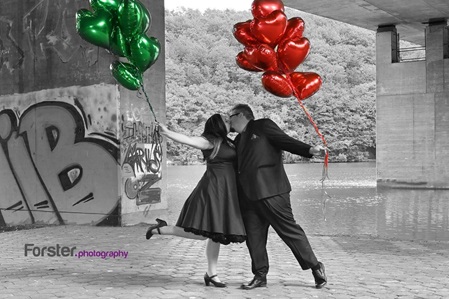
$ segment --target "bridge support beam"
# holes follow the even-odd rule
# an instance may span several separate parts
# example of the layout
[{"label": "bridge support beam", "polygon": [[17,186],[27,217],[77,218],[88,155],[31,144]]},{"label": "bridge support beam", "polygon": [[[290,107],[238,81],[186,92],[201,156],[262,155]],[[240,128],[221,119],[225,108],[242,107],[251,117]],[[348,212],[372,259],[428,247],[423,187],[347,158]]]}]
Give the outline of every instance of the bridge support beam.
[{"label": "bridge support beam", "polygon": [[376,102],[377,114],[377,148],[376,157],[378,186],[416,188],[449,188],[449,82],[448,31],[447,22],[445,21],[430,22],[426,28],[426,57],[425,61],[399,62],[396,27],[392,26],[378,27],[376,36],[377,98]]}]

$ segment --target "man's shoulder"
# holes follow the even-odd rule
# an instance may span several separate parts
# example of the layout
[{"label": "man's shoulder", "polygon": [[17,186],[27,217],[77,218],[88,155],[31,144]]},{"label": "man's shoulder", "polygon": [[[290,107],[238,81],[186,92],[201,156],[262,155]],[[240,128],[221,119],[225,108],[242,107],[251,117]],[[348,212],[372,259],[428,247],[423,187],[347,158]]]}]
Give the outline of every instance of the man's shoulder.
[{"label": "man's shoulder", "polygon": [[272,120],[268,118],[262,118],[254,121],[254,128],[258,128],[260,130],[272,129],[276,129],[280,127]]},{"label": "man's shoulder", "polygon": [[271,119],[267,118],[263,118],[255,120],[254,119],[254,124],[259,125],[272,124],[274,123]]}]

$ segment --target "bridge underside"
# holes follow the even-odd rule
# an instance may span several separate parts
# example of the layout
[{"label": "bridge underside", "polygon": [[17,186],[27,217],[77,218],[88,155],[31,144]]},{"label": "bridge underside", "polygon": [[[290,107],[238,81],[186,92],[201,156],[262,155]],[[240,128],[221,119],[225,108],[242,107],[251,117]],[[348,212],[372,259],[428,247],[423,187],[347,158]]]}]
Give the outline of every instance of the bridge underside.
[{"label": "bridge underside", "polygon": [[[449,189],[449,32],[447,22],[449,15],[449,3],[445,0],[317,0],[313,1],[297,0],[283,0],[285,5],[299,10],[376,31],[376,74],[377,96],[376,100],[377,120],[377,146],[376,150],[377,178],[378,186],[420,188],[436,188]],[[421,60],[405,62],[400,59],[400,39],[423,46],[424,55]]]},{"label": "bridge underside", "polygon": [[379,26],[390,25],[395,25],[400,35],[401,39],[417,44],[424,45],[424,34],[427,23],[439,20],[446,20],[449,16],[449,4],[447,0],[345,0],[316,0],[312,1],[304,0],[284,0],[283,3],[287,6],[306,12],[343,22],[371,30],[376,30]]}]

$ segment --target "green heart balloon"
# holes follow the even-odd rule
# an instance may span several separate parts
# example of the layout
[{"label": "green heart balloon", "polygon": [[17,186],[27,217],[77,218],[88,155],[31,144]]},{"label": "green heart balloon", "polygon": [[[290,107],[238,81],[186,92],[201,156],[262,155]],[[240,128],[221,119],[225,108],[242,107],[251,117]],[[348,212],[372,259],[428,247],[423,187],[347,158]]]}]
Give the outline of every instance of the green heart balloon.
[{"label": "green heart balloon", "polygon": [[151,17],[150,13],[143,4],[137,1],[137,3],[139,6],[141,10],[142,16],[142,23],[141,27],[142,33],[143,33],[147,32],[151,25]]},{"label": "green heart balloon", "polygon": [[142,72],[148,69],[157,59],[159,55],[160,51],[160,43],[156,38],[143,35],[133,40],[130,44],[130,55],[126,58],[133,64]]},{"label": "green heart balloon", "polygon": [[99,11],[95,14],[85,9],[80,9],[76,14],[76,29],[78,33],[82,38],[88,42],[101,47],[109,49],[109,45],[110,37],[112,29],[111,15],[104,11]]},{"label": "green heart balloon", "polygon": [[136,67],[131,64],[118,61],[116,61],[111,64],[110,68],[112,72],[113,77],[123,86],[128,89],[133,90],[137,90],[142,84],[142,75],[140,71]]},{"label": "green heart balloon", "polygon": [[97,12],[100,10],[108,11],[111,15],[115,15],[122,1],[123,0],[90,0],[89,2],[94,11]]},{"label": "green heart balloon", "polygon": [[118,23],[125,38],[130,39],[134,37],[143,33],[142,28],[143,13],[140,7],[140,2],[139,4],[133,0],[124,0],[119,7],[118,12]]},{"label": "green heart balloon", "polygon": [[128,42],[123,35],[119,26],[115,26],[112,31],[110,39],[110,51],[116,55],[120,56],[121,57],[126,57],[128,56],[130,51],[129,48]]}]

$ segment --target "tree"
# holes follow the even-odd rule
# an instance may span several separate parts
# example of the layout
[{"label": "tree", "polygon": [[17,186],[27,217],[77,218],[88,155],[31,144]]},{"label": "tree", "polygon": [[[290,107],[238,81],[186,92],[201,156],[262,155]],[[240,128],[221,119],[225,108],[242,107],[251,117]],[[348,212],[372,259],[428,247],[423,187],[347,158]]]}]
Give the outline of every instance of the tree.
[{"label": "tree", "polygon": [[[166,75],[167,119],[169,128],[186,134],[199,136],[202,132],[206,119],[214,113],[225,113],[237,103],[247,103],[252,107],[257,118],[270,117],[291,136],[308,143],[321,144],[320,139],[294,97],[286,99],[277,97],[267,92],[261,84],[261,73],[249,72],[239,68],[235,62],[235,57],[244,47],[231,35],[234,24],[253,18],[249,11],[244,12],[207,10],[203,13],[196,10],[187,9],[180,11],[166,11]],[[288,17],[298,16],[304,19],[306,25],[304,34],[311,42],[311,53],[297,71],[307,71],[319,73],[323,80],[323,85],[317,93],[303,102],[326,138],[331,153],[330,158],[331,162],[352,161],[364,161],[375,146],[375,34],[367,30],[287,8],[286,13]],[[186,147],[169,141],[167,145],[168,158],[183,163],[202,162],[202,156],[198,150]],[[301,161],[300,157],[286,153],[283,161],[290,162]]]}]

